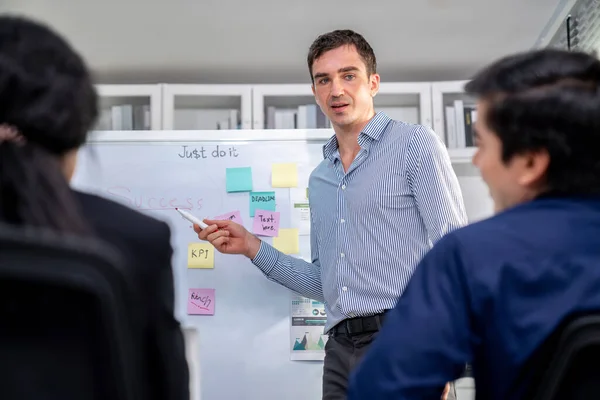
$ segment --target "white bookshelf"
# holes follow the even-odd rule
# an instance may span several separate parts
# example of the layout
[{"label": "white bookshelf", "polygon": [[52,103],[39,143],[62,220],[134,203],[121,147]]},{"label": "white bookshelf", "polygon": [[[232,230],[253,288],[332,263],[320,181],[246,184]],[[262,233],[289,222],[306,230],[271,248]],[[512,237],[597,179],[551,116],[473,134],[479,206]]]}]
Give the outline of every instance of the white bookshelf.
[{"label": "white bookshelf", "polygon": [[458,157],[450,150],[450,155],[453,167],[459,182],[463,196],[469,222],[474,222],[493,215],[493,202],[487,186],[483,180],[479,171],[469,160]]},{"label": "white bookshelf", "polygon": [[250,85],[212,84],[162,84],[162,90],[163,130],[219,130],[242,129],[252,129],[252,90]]},{"label": "white bookshelf", "polygon": [[[307,112],[303,107],[317,108],[316,112],[321,113],[317,106],[309,83],[305,84],[276,84],[254,85],[252,91],[253,117],[253,129],[260,129],[329,128],[329,124],[314,126],[303,126],[303,114]],[[376,110],[385,112],[392,118],[414,123],[420,123],[428,126],[432,125],[431,83],[381,83],[379,91],[374,100]],[[295,113],[295,117],[289,115]]]},{"label": "white bookshelf", "polygon": [[454,148],[448,149],[449,154],[451,158],[452,163],[457,164],[470,164],[475,153],[476,149],[475,147],[469,147],[467,148]]},{"label": "white bookshelf", "polygon": [[[469,141],[468,125],[476,119],[476,112],[473,108],[475,104],[475,100],[464,93],[464,86],[468,81],[443,81],[441,82],[433,82],[432,85],[433,128],[444,140],[449,150],[453,151],[456,149],[462,150],[473,147],[472,140]],[[466,109],[470,117],[465,116]],[[453,117],[449,121],[448,116]]]},{"label": "white bookshelf", "polygon": [[[253,129],[295,129],[291,126],[294,116],[285,115],[286,111],[290,113],[298,112],[300,106],[306,106],[317,107],[309,82],[306,84],[272,84],[254,85],[252,89],[253,121]],[[270,107],[274,107],[277,113],[281,113],[281,115],[272,117],[277,119],[276,125],[273,127],[273,119],[270,124],[268,115]],[[317,127],[307,128],[312,129]]]},{"label": "white bookshelf", "polygon": [[420,124],[433,127],[432,120],[431,83],[421,82],[412,83],[408,82],[390,83],[385,82],[380,84],[380,89],[374,99],[375,109],[386,112],[391,118],[410,123]]},{"label": "white bookshelf", "polygon": [[158,130],[162,128],[161,103],[162,94],[160,85],[106,85],[96,85],[96,89],[99,97],[99,115],[95,130],[102,130],[106,131],[115,130],[119,131],[128,130]]},{"label": "white bookshelf", "polygon": [[[473,146],[466,146],[466,131],[464,144],[448,143],[448,125],[446,107],[456,107],[456,101],[460,101],[458,105],[462,104],[463,110],[458,112],[464,116],[464,107],[476,104],[475,100],[464,93],[464,85],[469,81],[443,81],[431,83],[431,98],[433,122],[433,129],[440,137],[444,138],[450,158],[461,188],[469,222],[472,223],[490,216],[494,213],[493,201],[490,195],[489,190],[476,167],[472,165],[472,159],[477,149]],[[472,380],[465,380],[460,386],[457,382],[457,393],[459,400],[473,398]],[[449,114],[455,123],[457,116],[454,109]],[[455,129],[454,134],[458,134]]]}]

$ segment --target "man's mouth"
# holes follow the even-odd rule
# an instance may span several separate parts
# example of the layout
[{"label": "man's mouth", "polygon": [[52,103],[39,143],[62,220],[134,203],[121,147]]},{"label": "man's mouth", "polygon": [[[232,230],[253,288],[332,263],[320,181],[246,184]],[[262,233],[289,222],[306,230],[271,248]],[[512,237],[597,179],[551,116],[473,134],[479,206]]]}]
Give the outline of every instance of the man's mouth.
[{"label": "man's mouth", "polygon": [[339,111],[344,109],[349,105],[346,103],[339,103],[335,104],[332,104],[331,107],[333,109]]}]

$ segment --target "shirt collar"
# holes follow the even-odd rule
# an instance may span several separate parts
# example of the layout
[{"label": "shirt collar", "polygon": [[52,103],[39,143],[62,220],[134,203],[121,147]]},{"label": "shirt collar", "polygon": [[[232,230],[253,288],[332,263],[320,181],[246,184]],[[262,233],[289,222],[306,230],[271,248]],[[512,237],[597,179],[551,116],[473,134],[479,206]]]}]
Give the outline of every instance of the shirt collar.
[{"label": "shirt collar", "polygon": [[[377,112],[373,118],[368,122],[359,135],[359,143],[362,146],[361,136],[375,140],[379,140],[382,136],[388,124],[392,119],[383,112]],[[337,139],[334,134],[325,144],[323,147],[323,157],[330,159],[337,153],[338,145]]]}]

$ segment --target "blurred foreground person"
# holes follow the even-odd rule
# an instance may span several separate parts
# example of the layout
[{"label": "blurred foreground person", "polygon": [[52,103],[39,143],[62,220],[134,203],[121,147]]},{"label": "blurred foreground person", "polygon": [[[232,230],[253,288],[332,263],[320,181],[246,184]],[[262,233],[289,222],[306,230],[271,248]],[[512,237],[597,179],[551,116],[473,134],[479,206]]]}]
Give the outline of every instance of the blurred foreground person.
[{"label": "blurred foreground person", "polygon": [[547,49],[506,57],[483,69],[466,86],[466,92],[478,98],[478,117],[475,125],[477,150],[472,160],[489,188],[495,206],[496,216],[456,230],[443,237],[423,259],[369,352],[353,375],[349,387],[349,400],[416,399],[436,399],[446,382],[458,378],[466,360],[472,364],[478,399],[516,400],[530,398],[552,354],[535,353],[560,324],[581,312],[600,310],[600,136],[600,60],[582,53]]},{"label": "blurred foreground person", "polygon": [[[139,338],[146,350],[147,374],[153,399],[189,399],[188,369],[185,357],[183,337],[178,321],[174,317],[174,291],[171,264],[170,230],[167,225],[106,199],[70,190],[69,183],[75,168],[77,150],[84,142],[97,117],[97,96],[85,63],[66,41],[48,28],[30,20],[0,15],[0,223],[26,227],[48,228],[60,233],[95,237],[113,246],[124,255],[147,302],[145,309],[140,310],[146,335]],[[36,393],[36,387],[52,387],[55,380],[51,368],[46,376],[33,376],[17,371],[3,371],[1,392],[6,393],[21,393],[23,400],[45,398],[52,393]],[[64,369],[78,371],[77,355],[69,354],[67,346],[64,356],[56,360],[58,373],[64,375]]]}]

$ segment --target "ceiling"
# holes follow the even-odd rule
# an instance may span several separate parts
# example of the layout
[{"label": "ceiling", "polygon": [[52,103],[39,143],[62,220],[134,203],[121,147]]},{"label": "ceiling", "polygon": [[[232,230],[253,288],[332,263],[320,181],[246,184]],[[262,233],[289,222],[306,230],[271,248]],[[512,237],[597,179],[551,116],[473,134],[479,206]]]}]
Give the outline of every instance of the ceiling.
[{"label": "ceiling", "polygon": [[101,83],[303,83],[308,79],[305,57],[309,46],[318,34],[338,28],[349,28],[361,32],[376,51],[382,81],[418,81],[466,79],[485,63],[505,54],[532,48],[564,2],[560,0],[401,0],[321,0],[12,0],[0,0],[0,12],[20,13],[45,21],[64,34],[85,57]]}]

